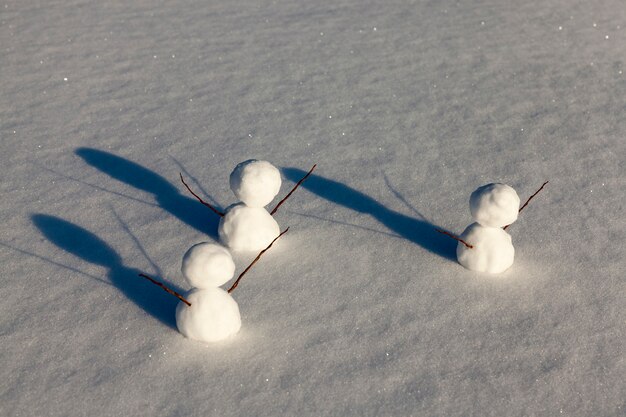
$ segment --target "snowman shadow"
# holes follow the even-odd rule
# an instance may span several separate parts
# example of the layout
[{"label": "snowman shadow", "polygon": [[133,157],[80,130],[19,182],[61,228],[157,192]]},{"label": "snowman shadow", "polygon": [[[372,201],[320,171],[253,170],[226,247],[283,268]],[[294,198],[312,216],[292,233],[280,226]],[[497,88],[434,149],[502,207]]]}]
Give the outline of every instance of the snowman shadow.
[{"label": "snowman shadow", "polygon": [[[312,174],[301,186],[327,200],[361,213],[368,214],[399,236],[416,244],[431,252],[449,260],[456,262],[456,242],[441,234],[436,232],[436,229],[446,230],[423,219],[411,217],[388,208],[371,197],[344,184],[318,175]],[[296,168],[288,167],[281,170],[285,177],[292,181],[298,181],[306,172]]]},{"label": "snowman shadow", "polygon": [[[149,314],[171,328],[176,329],[174,313],[178,301],[158,287],[146,284],[138,275],[141,271],[124,265],[121,256],[109,245],[93,233],[77,225],[57,217],[44,214],[35,214],[30,217],[35,225],[45,237],[59,248],[76,256],[87,262],[104,267],[108,269],[107,277],[125,296]],[[180,293],[180,289],[168,282],[167,286]]]},{"label": "snowman shadow", "polygon": [[178,188],[160,175],[134,162],[108,152],[91,148],[78,148],[74,152],[87,163],[113,178],[143,191],[153,194],[160,207],[188,225],[203,233],[207,234],[217,240],[217,226],[220,219],[195,199],[181,194]]}]

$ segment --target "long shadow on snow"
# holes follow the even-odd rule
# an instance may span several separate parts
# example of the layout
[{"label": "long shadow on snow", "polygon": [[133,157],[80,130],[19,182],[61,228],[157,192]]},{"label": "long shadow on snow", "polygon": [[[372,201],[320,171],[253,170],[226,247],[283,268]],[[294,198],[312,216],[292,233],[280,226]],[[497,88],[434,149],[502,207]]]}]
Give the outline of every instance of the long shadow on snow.
[{"label": "long shadow on snow", "polygon": [[[140,271],[124,265],[120,256],[114,249],[96,235],[81,227],[57,217],[43,214],[36,214],[31,216],[33,222],[43,235],[58,247],[88,262],[105,267],[109,270],[107,275],[112,284],[121,290],[128,299],[132,301],[145,311],[169,327],[176,329],[174,314],[177,303],[176,298],[166,293],[161,289],[139,277]],[[175,286],[166,282],[166,285],[176,291],[182,291]]]},{"label": "long shadow on snow", "polygon": [[74,152],[88,163],[111,177],[134,187],[148,192],[154,195],[160,207],[190,226],[217,239],[217,226],[220,219],[206,207],[193,198],[182,195],[179,190],[162,176],[136,163],[121,157],[101,150],[90,148],[79,148]]},{"label": "long shadow on snow", "polygon": [[[301,186],[325,199],[359,212],[369,214],[388,228],[402,237],[422,247],[431,252],[450,260],[456,261],[456,242],[448,237],[436,232],[435,227],[445,230],[426,221],[414,218],[389,209],[369,196],[337,181],[313,174]],[[297,181],[307,173],[297,168],[289,167],[282,169],[283,174],[292,181]]]}]

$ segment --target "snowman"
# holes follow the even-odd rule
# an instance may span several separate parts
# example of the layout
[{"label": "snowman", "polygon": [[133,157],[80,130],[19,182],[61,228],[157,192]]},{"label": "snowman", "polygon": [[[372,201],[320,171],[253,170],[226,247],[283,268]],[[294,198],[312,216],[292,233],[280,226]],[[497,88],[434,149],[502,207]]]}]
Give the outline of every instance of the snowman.
[{"label": "snowman", "polygon": [[492,183],[480,187],[471,194],[470,201],[470,211],[475,222],[468,226],[460,237],[456,252],[458,262],[470,270],[495,274],[503,272],[513,264],[514,258],[514,250],[511,237],[504,229],[509,225],[517,220],[519,211],[520,199],[514,189],[507,185],[499,183]]},{"label": "snowman", "polygon": [[234,275],[235,267],[232,257],[227,249],[219,245],[203,242],[193,246],[184,254],[181,270],[186,281],[193,287],[179,303],[176,310],[176,323],[179,331],[188,338],[205,342],[214,342],[222,340],[237,333],[241,326],[241,319],[238,305],[231,295],[219,287],[231,279]]},{"label": "snowman", "polygon": [[230,186],[239,202],[228,207],[221,218],[218,228],[218,232],[221,242],[232,250],[244,252],[257,251],[267,246],[280,232],[279,225],[265,207],[275,198],[281,188],[281,178],[279,170],[269,162],[251,159],[238,164],[230,175]]}]

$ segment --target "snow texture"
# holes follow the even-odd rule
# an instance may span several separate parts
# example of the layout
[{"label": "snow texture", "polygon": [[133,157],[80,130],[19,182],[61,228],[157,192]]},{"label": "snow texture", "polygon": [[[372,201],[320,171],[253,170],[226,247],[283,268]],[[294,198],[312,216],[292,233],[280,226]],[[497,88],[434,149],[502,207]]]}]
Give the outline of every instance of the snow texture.
[{"label": "snow texture", "polygon": [[268,161],[248,160],[238,164],[232,172],[230,176],[230,186],[236,197],[247,206],[252,207],[264,207],[271,202],[278,193],[281,185],[281,178],[279,170]]},{"label": "snow texture", "polygon": [[513,264],[515,251],[512,242],[511,236],[505,231],[498,227],[486,227],[479,223],[474,223],[467,227],[460,237],[463,241],[472,246],[471,248],[460,242],[457,244],[457,258],[460,264],[473,271],[497,274],[505,271]]},{"label": "snow texture", "polygon": [[183,276],[192,287],[203,289],[208,288],[219,287],[234,277],[235,265],[231,255],[226,249],[221,246],[207,242],[202,242],[193,246],[184,254],[182,262],[181,271]]},{"label": "snow texture", "polygon": [[225,339],[237,333],[241,326],[241,320],[239,308],[233,297],[221,288],[211,288],[207,289],[193,289],[184,296],[191,306],[181,301],[176,308],[176,323],[179,331],[188,338],[204,342],[217,342]]},{"label": "snow texture", "polygon": [[257,252],[267,247],[280,233],[279,225],[264,207],[249,207],[242,203],[238,203],[229,207],[220,221],[218,230],[220,241],[234,251],[239,252]]},{"label": "snow texture", "polygon": [[480,187],[473,192],[470,197],[470,211],[474,220],[484,226],[489,227],[500,228],[511,224],[517,220],[520,204],[520,200],[515,190],[508,185],[496,183],[492,183]]},{"label": "snow texture", "polygon": [[[626,8],[623,0],[388,0],[212,0],[160,1],[6,0],[0,4],[0,222],[0,416],[448,416],[623,416],[626,411],[624,341],[626,337],[626,116]],[[143,271],[182,293],[190,288],[180,271],[180,258],[194,242],[216,242],[219,217],[192,197],[179,181],[179,171],[203,199],[221,209],[235,200],[228,186],[230,170],[248,157],[271,161],[279,168],[287,191],[317,162],[317,169],[276,213],[276,221],[289,229],[247,274],[232,294],[240,307],[242,326],[237,336],[209,345],[188,340],[176,330],[176,298],[136,275]],[[524,202],[545,180],[551,180],[507,230],[515,241],[515,265],[497,276],[469,271],[456,262],[456,241],[435,231],[436,227],[458,235],[472,222],[467,205],[470,191],[492,180],[512,185]],[[233,253],[239,274],[255,253]]]}]

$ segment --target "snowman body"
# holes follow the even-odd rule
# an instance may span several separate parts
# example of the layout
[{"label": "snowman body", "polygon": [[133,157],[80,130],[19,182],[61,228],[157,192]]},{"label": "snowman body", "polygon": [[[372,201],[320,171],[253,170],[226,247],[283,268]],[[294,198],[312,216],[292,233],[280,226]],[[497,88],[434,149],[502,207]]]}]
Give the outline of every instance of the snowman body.
[{"label": "snowman body", "polygon": [[176,311],[176,321],[178,329],[183,335],[191,339],[207,342],[216,342],[225,339],[238,332],[241,326],[241,320],[238,305],[231,295],[220,288],[213,288],[201,289],[195,288],[186,294],[186,299],[191,303],[191,307],[181,301],[178,305]]},{"label": "snowman body", "polygon": [[495,274],[503,272],[513,264],[515,251],[512,242],[511,236],[502,228],[512,223],[517,219],[520,201],[518,195],[512,187],[504,184],[495,183],[483,186],[474,191],[470,198],[470,210],[475,223],[468,226],[460,237],[465,242],[473,247],[468,247],[460,241],[457,246],[457,259],[459,263],[470,270]]},{"label": "snowman body", "polygon": [[229,293],[218,287],[232,278],[235,270],[234,262],[229,252],[219,245],[204,242],[193,246],[184,254],[181,270],[185,279],[194,287],[184,296],[191,306],[181,301],[178,305],[176,311],[176,322],[178,330],[185,336],[191,339],[206,342],[217,342],[237,333],[241,326],[241,319],[238,305]]},{"label": "snowman body", "polygon": [[268,246],[280,233],[279,225],[265,208],[279,192],[281,184],[280,171],[269,162],[256,160],[248,160],[237,165],[230,176],[230,187],[240,202],[228,207],[225,214],[221,219],[218,228],[220,241],[234,251],[248,252],[253,251],[258,251]]},{"label": "snowman body", "polygon": [[228,207],[218,226],[218,232],[220,241],[234,251],[241,252],[245,252],[258,251],[263,248],[268,246],[271,241],[278,236],[280,232],[279,225],[264,207],[250,207],[241,202]]}]

